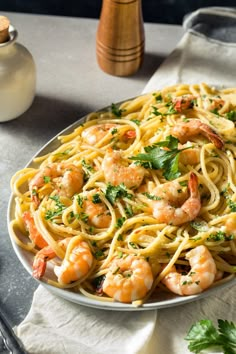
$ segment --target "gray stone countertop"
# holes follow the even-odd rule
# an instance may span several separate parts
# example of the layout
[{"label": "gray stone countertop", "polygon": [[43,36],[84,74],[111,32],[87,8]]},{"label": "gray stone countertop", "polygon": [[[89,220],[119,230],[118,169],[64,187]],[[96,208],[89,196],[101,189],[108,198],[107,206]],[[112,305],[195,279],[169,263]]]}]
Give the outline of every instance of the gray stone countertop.
[{"label": "gray stone countertop", "polygon": [[146,41],[144,62],[141,69],[134,75],[130,77],[117,77],[106,74],[98,66],[96,61],[95,44],[96,32],[98,21],[91,19],[33,15],[14,13],[1,13],[7,16],[19,33],[18,42],[24,45],[32,54],[36,63],[37,71],[37,87],[35,99],[29,110],[21,116],[14,120],[0,124],[1,157],[0,162],[0,187],[1,191],[0,204],[0,306],[12,326],[19,324],[24,318],[30,308],[34,291],[39,284],[25,270],[14,252],[8,232],[7,221],[7,210],[10,193],[10,178],[18,170],[24,167],[36,152],[50,139],[79,118],[90,112],[139,94],[154,72],[169,53],[173,50],[183,34],[182,26],[154,24],[145,24],[145,31]]}]

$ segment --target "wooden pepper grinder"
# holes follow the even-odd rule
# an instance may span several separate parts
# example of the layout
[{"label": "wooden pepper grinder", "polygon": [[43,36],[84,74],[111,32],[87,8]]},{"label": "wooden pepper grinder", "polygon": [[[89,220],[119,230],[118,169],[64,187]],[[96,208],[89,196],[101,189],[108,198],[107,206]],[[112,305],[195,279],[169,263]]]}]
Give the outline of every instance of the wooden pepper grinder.
[{"label": "wooden pepper grinder", "polygon": [[102,70],[109,74],[117,76],[126,76],[134,74],[141,66],[144,54],[144,45],[145,39],[142,13],[141,0],[103,0],[101,14],[97,32],[96,47],[97,60],[99,65]]}]

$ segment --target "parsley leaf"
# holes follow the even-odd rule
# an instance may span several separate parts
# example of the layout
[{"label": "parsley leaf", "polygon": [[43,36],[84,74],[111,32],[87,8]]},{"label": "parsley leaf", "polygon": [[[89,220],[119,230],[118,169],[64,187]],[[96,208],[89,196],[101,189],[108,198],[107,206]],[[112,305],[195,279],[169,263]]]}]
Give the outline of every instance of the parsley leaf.
[{"label": "parsley leaf", "polygon": [[208,320],[202,320],[194,324],[190,329],[185,339],[185,340],[189,341],[188,349],[193,353],[200,353],[202,350],[210,348],[219,348],[223,349],[224,354],[236,354],[236,327],[234,323],[218,319],[218,331],[213,325],[212,321]]},{"label": "parsley leaf", "polygon": [[230,322],[219,319],[218,321],[218,325],[221,339],[224,351],[224,353],[233,354],[235,354],[236,352],[236,327],[234,323],[232,322]]},{"label": "parsley leaf", "polygon": [[[171,180],[175,179],[180,176],[179,165],[178,167],[179,161],[179,156],[180,152],[186,149],[191,148],[189,147],[182,149],[178,149],[178,139],[170,135],[165,140],[155,144],[153,146],[149,146],[145,147],[145,153],[141,153],[135,156],[130,157],[131,160],[135,160],[145,168],[158,169],[163,169],[163,175],[167,180]],[[166,148],[168,149],[163,149],[162,147]]]}]

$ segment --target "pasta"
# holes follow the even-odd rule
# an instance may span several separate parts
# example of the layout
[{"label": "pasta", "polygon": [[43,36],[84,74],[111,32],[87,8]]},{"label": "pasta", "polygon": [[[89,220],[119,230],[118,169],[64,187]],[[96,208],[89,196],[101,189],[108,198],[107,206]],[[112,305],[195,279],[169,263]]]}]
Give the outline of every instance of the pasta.
[{"label": "pasta", "polygon": [[[14,240],[18,245],[34,255],[33,275],[57,287],[68,289],[102,301],[117,301],[141,305],[160,291],[173,292],[180,295],[196,294],[220,282],[224,282],[235,276],[236,230],[236,89],[216,89],[203,83],[194,85],[180,84],[134,98],[119,105],[113,104],[106,110],[88,115],[85,122],[79,125],[70,133],[58,137],[60,144],[55,150],[34,159],[34,165],[18,171],[12,178],[11,185],[15,200],[15,218],[10,222]],[[47,267],[53,267],[55,276],[47,276]]]}]

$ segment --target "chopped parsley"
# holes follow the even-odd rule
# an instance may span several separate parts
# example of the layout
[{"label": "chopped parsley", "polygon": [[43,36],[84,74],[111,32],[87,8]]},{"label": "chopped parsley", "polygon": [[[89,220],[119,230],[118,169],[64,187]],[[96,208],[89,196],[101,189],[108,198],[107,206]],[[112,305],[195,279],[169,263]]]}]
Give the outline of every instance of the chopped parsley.
[{"label": "chopped parsley", "polygon": [[57,157],[68,155],[70,153],[71,149],[67,149],[64,151],[53,154],[53,156],[59,156]]},{"label": "chopped parsley", "polygon": [[85,223],[89,222],[88,221],[88,217],[89,218],[88,214],[87,214],[83,212],[82,212],[78,214],[78,219],[79,219]]},{"label": "chopped parsley", "polygon": [[208,230],[208,225],[206,221],[202,220],[193,220],[190,224],[192,228],[193,228],[198,231],[203,232],[209,231]]},{"label": "chopped parsley", "polygon": [[115,226],[117,228],[121,228],[123,225],[126,219],[125,217],[121,217],[117,219],[117,222]]},{"label": "chopped parsley", "polygon": [[227,119],[232,121],[235,122],[236,122],[236,111],[234,110],[232,110],[226,113],[226,117]]},{"label": "chopped parsley", "polygon": [[131,121],[135,123],[135,124],[139,126],[141,123],[141,121],[137,119],[131,119]]},{"label": "chopped parsley", "polygon": [[89,164],[83,159],[81,163],[83,167],[86,171],[87,172],[94,172],[93,166],[90,164]]},{"label": "chopped parsley", "polygon": [[117,133],[118,131],[118,129],[117,128],[113,128],[111,131],[112,136],[113,135]]},{"label": "chopped parsley", "polygon": [[220,115],[217,108],[215,108],[209,111],[216,115],[219,116]]},{"label": "chopped parsley", "polygon": [[167,104],[166,102],[166,107],[168,107],[168,110],[164,113],[160,112],[157,107],[153,106],[152,105],[152,109],[153,109],[151,113],[156,116],[162,116],[162,117],[173,114],[177,114],[178,112],[175,108],[173,103],[172,102],[168,102]]},{"label": "chopped parsley", "polygon": [[122,251],[118,251],[117,257],[120,258],[124,257],[123,256],[123,252]]},{"label": "chopped parsley", "polygon": [[128,217],[132,217],[134,214],[131,206],[130,205],[126,205],[126,207],[124,208],[126,216]]},{"label": "chopped parsley", "polygon": [[236,203],[234,202],[230,199],[228,199],[228,205],[231,211],[232,212],[236,212]]},{"label": "chopped parsley", "polygon": [[157,103],[161,103],[163,99],[161,94],[160,94],[156,96],[155,97],[156,102],[157,100]]},{"label": "chopped parsley", "polygon": [[125,111],[124,109],[120,109],[117,104],[112,103],[111,106],[111,110],[112,114],[119,118],[121,117],[123,112]]},{"label": "chopped parsley", "polygon": [[234,235],[228,235],[224,232],[223,231],[219,231],[213,234],[210,234],[208,238],[207,237],[207,241],[227,241],[232,240],[234,239]]},{"label": "chopped parsley", "polygon": [[50,220],[58,216],[61,216],[63,211],[66,207],[63,203],[60,202],[60,198],[59,195],[54,195],[56,196],[48,197],[51,199],[55,201],[55,209],[53,210],[47,210],[46,215],[45,213],[45,218],[46,220]]},{"label": "chopped parsley", "polygon": [[117,200],[118,199],[126,197],[126,198],[130,199],[132,198],[132,194],[128,193],[126,186],[122,182],[120,185],[116,186],[114,186],[109,183],[107,186],[105,193],[105,197],[109,200],[112,205],[114,205],[114,204]]},{"label": "chopped parsley", "polygon": [[156,116],[163,116],[164,114],[159,111],[158,111],[157,107],[153,106],[152,107],[153,111],[151,113]]},{"label": "chopped parsley", "polygon": [[166,105],[167,108],[168,106],[168,110],[165,115],[173,114],[177,114],[178,112],[175,108],[175,104],[171,103],[173,102],[168,102]]},{"label": "chopped parsley", "polygon": [[77,202],[80,207],[84,206],[83,205],[83,200],[84,200],[82,196],[78,195],[77,196]]},{"label": "chopped parsley", "polygon": [[137,244],[133,242],[129,242],[129,244],[132,248],[137,249],[138,249],[138,248]]},{"label": "chopped parsley", "polygon": [[118,241],[123,241],[123,237],[122,234],[119,234],[119,236],[117,238]]},{"label": "chopped parsley", "polygon": [[104,252],[101,250],[99,250],[95,252],[94,255],[96,259],[100,259],[100,258],[104,257]]},{"label": "chopped parsley", "polygon": [[98,193],[94,194],[92,197],[92,201],[94,204],[98,204],[101,203],[101,199]]},{"label": "chopped parsley", "polygon": [[158,201],[162,199],[161,197],[151,194],[150,194],[147,192],[143,193],[143,195],[145,195],[148,199]]},{"label": "chopped parsley", "polygon": [[43,179],[45,183],[50,183],[51,182],[51,178],[48,176],[43,176]]}]

